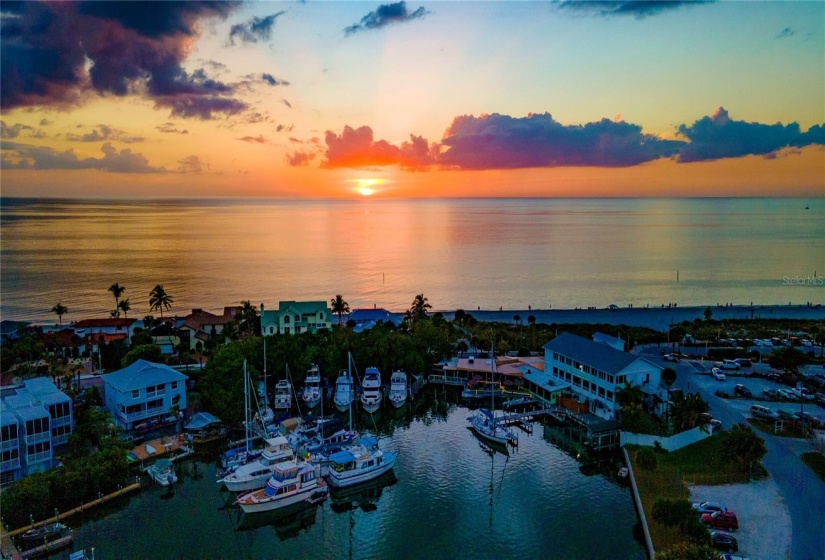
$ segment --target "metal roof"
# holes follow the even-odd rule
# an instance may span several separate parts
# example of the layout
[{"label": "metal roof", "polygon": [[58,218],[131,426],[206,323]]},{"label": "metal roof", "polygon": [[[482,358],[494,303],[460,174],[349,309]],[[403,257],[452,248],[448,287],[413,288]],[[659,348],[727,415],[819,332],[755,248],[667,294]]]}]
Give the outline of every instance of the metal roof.
[{"label": "metal roof", "polygon": [[181,381],[189,378],[185,375],[180,373],[170,367],[163,364],[159,364],[140,359],[127,367],[115,372],[101,376],[105,384],[111,386],[119,392],[124,392],[175,381]]},{"label": "metal roof", "polygon": [[618,350],[604,343],[598,343],[566,332],[561,334],[543,346],[545,350],[557,353],[599,370],[612,374],[618,373],[640,358],[632,354]]},{"label": "metal roof", "polygon": [[199,412],[194,414],[191,420],[184,427],[185,430],[197,430],[221,422],[219,419],[210,413],[206,412]]}]

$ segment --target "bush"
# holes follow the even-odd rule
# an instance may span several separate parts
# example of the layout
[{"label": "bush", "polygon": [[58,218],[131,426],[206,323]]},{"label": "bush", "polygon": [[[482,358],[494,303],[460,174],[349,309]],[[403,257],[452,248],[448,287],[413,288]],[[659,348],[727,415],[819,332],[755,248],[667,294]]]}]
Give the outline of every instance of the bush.
[{"label": "bush", "polygon": [[656,470],[658,462],[654,449],[650,447],[642,447],[637,454],[637,460],[641,468],[646,471],[651,472]]}]

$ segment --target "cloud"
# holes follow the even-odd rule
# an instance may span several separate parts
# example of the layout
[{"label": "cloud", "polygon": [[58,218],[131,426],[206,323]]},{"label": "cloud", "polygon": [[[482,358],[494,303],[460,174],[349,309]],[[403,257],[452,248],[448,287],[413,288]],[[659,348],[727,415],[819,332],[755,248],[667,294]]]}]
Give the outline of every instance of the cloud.
[{"label": "cloud", "polygon": [[393,165],[398,165],[407,169],[420,169],[435,162],[435,157],[425,139],[412,135],[410,142],[404,142],[399,147],[383,140],[374,141],[371,127],[365,126],[355,129],[349,126],[345,126],[340,136],[331,131],[326,131],[325,138],[327,149],[325,154],[326,159],[321,166],[329,168],[342,167],[359,167]]},{"label": "cloud", "polygon": [[258,137],[247,136],[240,138],[236,139],[242,141],[249,143],[267,144],[271,142],[261,135],[257,136]]},{"label": "cloud", "polygon": [[825,144],[825,129],[819,125],[812,126],[805,134],[801,132],[799,124],[794,122],[786,125],[779,123],[770,125],[760,123],[731,120],[728,111],[720,107],[710,116],[706,116],[690,125],[683,124],[678,127],[679,133],[690,141],[681,148],[678,161],[685,163],[739,157],[750,155],[768,155],[784,148],[793,147],[798,148],[814,144]]},{"label": "cloud", "polygon": [[255,17],[244,23],[232,25],[228,41],[229,45],[235,45],[236,40],[244,44],[253,44],[262,41],[268,41],[271,37],[271,32],[276,19],[285,13],[285,11],[281,11],[263,18]]},{"label": "cloud", "polygon": [[290,82],[284,80],[280,80],[267,73],[262,73],[261,78],[262,80],[271,86],[277,86],[282,85],[286,86],[290,85]]},{"label": "cloud", "polygon": [[174,123],[168,122],[156,127],[156,129],[163,133],[168,133],[187,134],[189,133],[188,129],[178,129]]},{"label": "cloud", "polygon": [[360,23],[351,25],[344,30],[345,37],[351,35],[357,32],[374,29],[378,29],[393,23],[400,23],[422,18],[424,16],[430,13],[424,7],[420,7],[413,12],[409,12],[404,1],[396,2],[396,3],[381,5],[374,11],[361,18]]},{"label": "cloud", "polygon": [[288,101],[285,99],[281,99],[281,102],[289,108],[290,108],[291,110],[292,106],[289,101]]},{"label": "cloud", "polygon": [[101,124],[98,129],[94,129],[88,133],[79,135],[68,133],[65,138],[70,141],[83,142],[98,142],[110,140],[126,143],[137,143],[145,141],[143,137],[135,136],[128,136],[124,131]]},{"label": "cloud", "polygon": [[293,154],[287,154],[286,157],[287,162],[292,166],[304,166],[308,165],[315,157],[316,153],[306,152],[302,152],[298,151]]},{"label": "cloud", "polygon": [[515,168],[577,166],[618,167],[631,166],[675,154],[683,142],[663,140],[641,132],[640,126],[624,122],[616,122],[606,119],[581,125],[565,126],[555,121],[548,112],[517,118],[499,114],[456,117],[444,135],[439,163],[463,169],[511,169]]},{"label": "cloud", "polygon": [[2,153],[2,167],[6,169],[60,170],[70,170],[93,169],[115,173],[166,173],[165,169],[150,166],[146,157],[138,153],[134,153],[129,149],[124,149],[119,152],[107,141],[100,147],[104,157],[98,158],[91,157],[79,159],[72,149],[60,152],[52,148],[9,142],[3,142],[0,146]]},{"label": "cloud", "polygon": [[283,132],[281,131],[291,132],[294,128],[294,124],[287,125],[283,124],[279,124],[276,128],[276,132]]},{"label": "cloud", "polygon": [[555,5],[561,10],[599,16],[631,16],[641,19],[667,11],[700,4],[708,3],[716,0],[691,0],[687,1],[669,0],[647,0],[613,1],[569,0],[562,0]]},{"label": "cloud", "polygon": [[189,75],[182,67],[194,40],[200,33],[202,20],[209,18],[226,18],[238,4],[234,2],[205,1],[179,2],[153,2],[150,9],[142,2],[8,2],[3,4],[4,17],[0,21],[0,35],[3,55],[0,61],[0,96],[4,110],[33,106],[64,106],[81,104],[92,94],[121,96],[144,95],[152,99],[158,108],[170,108],[173,115],[189,118],[213,118],[218,114],[232,115],[244,109],[246,105],[232,97],[234,86],[208,79],[202,69]]},{"label": "cloud", "polygon": [[23,130],[32,131],[34,130],[33,127],[26,125],[18,123],[11,126],[6,125],[5,121],[0,120],[0,138],[5,139],[12,139],[18,137]]},{"label": "cloud", "polygon": [[53,124],[54,121],[50,121],[45,118],[42,118],[39,123],[40,126],[48,126],[52,124]]},{"label": "cloud", "polygon": [[205,167],[210,167],[204,163],[197,155],[190,155],[178,161],[177,173],[183,173],[181,174],[192,173],[199,174],[203,172]]},{"label": "cloud", "polygon": [[781,39],[790,37],[796,34],[796,31],[788,27],[786,27],[783,29],[778,33],[774,36],[774,39]]}]

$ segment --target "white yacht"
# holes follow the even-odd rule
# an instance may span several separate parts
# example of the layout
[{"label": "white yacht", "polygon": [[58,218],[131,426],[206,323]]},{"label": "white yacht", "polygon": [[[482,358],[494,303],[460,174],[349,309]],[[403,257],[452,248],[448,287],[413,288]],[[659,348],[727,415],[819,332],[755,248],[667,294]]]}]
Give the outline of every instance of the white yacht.
[{"label": "white yacht", "polygon": [[372,480],[392,469],[397,456],[397,452],[384,452],[378,448],[376,439],[370,437],[362,437],[358,444],[333,454],[329,458],[329,469],[328,480],[331,486],[338,488],[351,486]]},{"label": "white yacht", "polygon": [[335,407],[341,412],[346,412],[349,408],[354,398],[354,393],[353,389],[352,378],[346,370],[342,370],[337,378],[334,399]]},{"label": "white yacht", "polygon": [[313,503],[324,499],[329,491],[325,481],[320,477],[316,466],[310,463],[293,461],[277,463],[273,473],[263,489],[242,495],[235,502],[247,513],[269,511],[301,502],[308,502]]},{"label": "white yacht", "polygon": [[313,364],[306,374],[304,391],[302,393],[302,398],[307,408],[311,409],[318,405],[321,399],[321,376],[319,368],[317,365]]},{"label": "white yacht", "polygon": [[401,370],[393,372],[390,382],[390,387],[388,395],[388,399],[394,408],[401,408],[406,402],[408,393],[407,382],[407,375]]},{"label": "white yacht", "polygon": [[147,469],[148,475],[157,483],[162,486],[168,486],[177,482],[178,478],[175,472],[173,463],[168,459],[158,459],[154,464]]},{"label": "white yacht", "polygon": [[370,413],[374,413],[380,408],[382,399],[381,378],[378,368],[373,367],[366,368],[364,378],[362,384],[362,390],[361,401],[364,411]]},{"label": "white yacht", "polygon": [[267,446],[258,460],[238,467],[217,482],[225,484],[228,490],[235,492],[249,491],[263,487],[274,472],[277,464],[294,457],[293,450],[286,437],[279,436],[266,440]]},{"label": "white yacht", "polygon": [[292,403],[292,390],[291,385],[288,380],[284,379],[279,381],[275,386],[274,405],[275,410],[289,410]]}]

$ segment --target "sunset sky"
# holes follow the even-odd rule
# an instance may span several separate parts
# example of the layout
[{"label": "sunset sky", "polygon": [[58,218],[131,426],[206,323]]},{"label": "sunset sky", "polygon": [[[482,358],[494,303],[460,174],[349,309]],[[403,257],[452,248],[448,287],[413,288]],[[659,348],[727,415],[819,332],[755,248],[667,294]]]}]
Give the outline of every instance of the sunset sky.
[{"label": "sunset sky", "polygon": [[2,2],[2,12],[2,191],[2,196],[115,197],[299,196],[303,197],[578,196],[825,196],[825,2],[415,2],[382,4],[375,2]]}]

